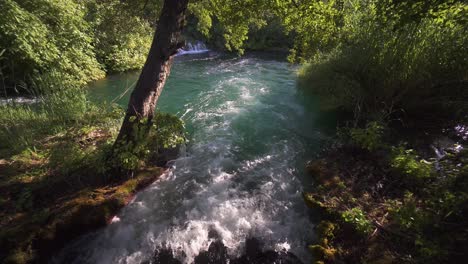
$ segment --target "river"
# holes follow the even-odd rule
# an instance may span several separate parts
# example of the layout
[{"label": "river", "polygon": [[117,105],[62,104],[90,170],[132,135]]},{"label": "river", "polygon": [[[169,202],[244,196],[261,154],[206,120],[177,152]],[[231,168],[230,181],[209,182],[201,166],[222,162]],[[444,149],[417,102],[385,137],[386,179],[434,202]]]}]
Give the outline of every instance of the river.
[{"label": "river", "polygon": [[[189,141],[185,150],[176,161],[171,162],[172,169],[140,194],[114,218],[113,223],[68,245],[55,259],[55,263],[140,263],[151,258],[157,248],[170,248],[182,263],[191,263],[201,251],[207,250],[214,238],[208,234],[213,230],[227,248],[230,256],[239,256],[242,252],[247,238],[255,237],[261,241],[264,249],[283,250],[291,252],[307,264],[312,260],[306,248],[314,236],[310,212],[302,200],[301,194],[305,186],[309,186],[311,181],[304,171],[305,161],[317,152],[324,137],[316,121],[318,114],[310,98],[300,93],[296,87],[296,67],[270,55],[253,54],[241,57],[234,57],[211,52],[200,54],[189,54],[177,57],[173,66],[171,75],[158,102],[158,110],[175,114],[183,119],[186,125]],[[93,84],[90,90],[92,101],[112,101],[136,80],[138,73],[128,73],[109,77]],[[128,99],[128,93],[116,102],[125,106]]]}]

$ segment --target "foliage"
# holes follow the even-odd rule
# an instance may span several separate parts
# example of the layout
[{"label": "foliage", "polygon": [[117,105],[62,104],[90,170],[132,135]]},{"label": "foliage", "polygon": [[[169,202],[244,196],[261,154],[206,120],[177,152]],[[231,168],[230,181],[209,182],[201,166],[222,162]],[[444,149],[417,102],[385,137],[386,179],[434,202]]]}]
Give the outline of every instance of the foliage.
[{"label": "foliage", "polygon": [[[406,23],[415,21],[418,22],[427,17],[440,17],[440,14],[451,12],[454,19],[461,22],[466,20],[466,16],[464,16],[463,11],[458,4],[463,3],[463,0],[383,0],[376,4],[379,16],[385,19],[385,21],[394,21],[398,22],[395,26],[400,26]],[[452,10],[457,9],[459,10]]]},{"label": "foliage", "polygon": [[157,149],[161,149],[174,148],[185,142],[185,127],[183,121],[179,118],[171,114],[158,112],[154,118],[153,125],[153,130],[151,134],[152,139],[158,145]]},{"label": "foliage", "polygon": [[316,1],[312,0],[296,1],[256,0],[237,1],[215,0],[202,0],[189,3],[189,11],[196,19],[197,24],[196,29],[216,46],[221,39],[225,48],[230,51],[236,51],[242,54],[245,48],[254,49],[268,49],[274,47],[272,43],[278,44],[282,48],[294,47],[291,51],[290,61],[302,61],[317,53],[318,49],[332,47],[338,35],[337,25],[340,20],[339,1]]},{"label": "foliage", "polygon": [[420,182],[424,179],[430,178],[433,174],[433,165],[425,160],[421,159],[416,155],[414,150],[410,149],[405,149],[402,147],[394,148],[393,152],[393,156],[390,164],[392,168],[396,169],[400,173],[408,177],[407,182]]},{"label": "foliage", "polygon": [[287,51],[293,44],[293,40],[288,36],[285,28],[281,20],[278,16],[271,15],[265,17],[266,25],[262,27],[251,27],[248,34],[248,38],[245,43],[244,47],[249,50],[262,50],[260,51],[271,50],[273,51],[278,50],[282,50]]},{"label": "foliage", "polygon": [[[47,86],[42,83],[50,78],[59,79],[67,87],[74,87],[81,86],[90,81],[103,77],[104,74],[95,56],[89,24],[84,21],[85,12],[82,5],[71,0],[3,0],[0,9],[1,14],[0,21],[0,50],[5,50],[0,61],[0,68],[2,80],[2,90],[9,89],[9,91],[23,92]],[[49,89],[60,88],[48,86]]]},{"label": "foliage", "polygon": [[104,65],[108,72],[121,72],[141,68],[145,61],[151,44],[154,31],[152,24],[150,23],[156,16],[146,19],[145,14],[141,14],[137,12],[141,7],[137,5],[139,1],[128,3],[116,0],[108,2],[93,1],[89,0],[87,4],[87,13],[86,20],[93,26],[94,32],[94,41],[96,49],[96,55],[99,62]]},{"label": "foliage", "polygon": [[[303,62],[314,57],[321,52],[325,52],[335,47],[338,43],[343,20],[343,2],[334,0],[332,1],[297,1],[298,3],[294,4],[296,1],[284,1],[284,3],[278,3],[279,11],[287,32],[293,33],[294,39],[294,46],[289,57],[290,62],[298,61]],[[351,9],[348,13],[352,13]]]},{"label": "foliage", "polygon": [[[458,258],[455,251],[467,244],[466,236],[463,230],[463,226],[466,226],[465,216],[468,209],[465,205],[468,200],[467,189],[458,187],[462,181],[466,181],[466,175],[460,172],[447,178],[439,177],[431,184],[417,188],[418,194],[406,191],[402,200],[392,200],[388,201],[388,207],[394,228],[410,236],[413,241],[413,245],[406,250],[412,250],[416,260],[421,263],[440,263],[449,260],[453,262]],[[447,165],[446,172],[450,171],[455,164]],[[411,189],[413,185],[408,185],[407,188]]]},{"label": "foliage", "polygon": [[[467,62],[463,56],[467,53],[466,24],[458,17],[468,11],[466,4],[460,3],[449,4],[449,8],[431,11],[431,16],[426,16],[413,20],[393,20],[379,13],[378,1],[345,1],[343,24],[340,28],[340,37],[331,50],[307,57],[311,62],[303,68],[300,74],[300,86],[309,88],[323,99],[321,103],[331,108],[341,108],[355,112],[357,116],[363,119],[377,114],[387,116],[396,110],[403,109],[408,113],[417,113],[423,109],[433,109],[452,110],[460,105],[460,96],[467,96],[462,82],[466,77]],[[347,7],[353,7],[353,13]]]},{"label": "foliage", "polygon": [[367,219],[365,214],[359,207],[355,207],[344,212],[341,215],[342,220],[346,223],[348,223],[352,225],[360,234],[364,235],[368,235],[372,230],[372,223]]},{"label": "foliage", "polygon": [[[320,161],[327,164],[317,176],[318,170],[309,170],[318,185],[313,192],[304,195],[306,203],[313,208],[320,209],[322,220],[343,223],[339,229],[329,229],[326,222],[316,227],[319,243],[310,247],[315,256],[327,263],[325,252],[335,248],[334,262],[366,263],[378,257],[389,263],[459,263],[466,259],[468,241],[466,233],[468,225],[466,218],[468,211],[468,166],[464,165],[467,161],[466,151],[446,151],[452,153],[437,161],[437,172],[434,163],[425,162],[420,158],[423,152],[402,147],[394,148],[388,147],[365,151],[358,151],[346,141],[340,143],[326,154]],[[393,134],[383,140],[401,136]],[[347,226],[353,228],[355,232],[350,232]],[[418,144],[414,149],[422,149]],[[332,182],[331,177],[338,178]],[[384,141],[385,145],[391,142]],[[339,185],[344,182],[344,187]]]},{"label": "foliage", "polygon": [[371,151],[373,151],[383,146],[383,142],[382,137],[384,132],[384,128],[382,124],[378,122],[375,121],[367,123],[366,128],[351,128],[349,131],[351,139],[353,142],[362,148]]},{"label": "foliage", "polygon": [[129,120],[132,124],[132,132],[135,136],[135,140],[127,142],[128,141],[116,142],[115,145],[114,150],[112,154],[112,162],[111,166],[115,168],[121,168],[128,171],[132,171],[142,166],[148,157],[151,152],[148,144],[149,140],[148,133],[150,128],[146,125],[148,121],[148,118],[139,119],[135,116],[131,116]]},{"label": "foliage", "polygon": [[211,33],[210,31],[213,25],[213,21],[217,21],[217,26],[221,29],[225,48],[230,51],[237,51],[242,54],[244,51],[243,46],[248,37],[249,30],[251,26],[262,27],[265,25],[265,20],[262,12],[258,10],[267,10],[266,5],[268,1],[253,1],[255,0],[241,1],[211,0],[203,0],[195,2],[189,4],[189,12],[197,18],[197,29],[207,37],[209,37]]},{"label": "foliage", "polygon": [[[0,50],[2,54],[0,58],[0,73],[2,93],[12,94],[17,93],[40,93],[44,89],[60,89],[66,87],[81,87],[91,81],[104,77],[104,69],[111,72],[118,72],[141,68],[145,61],[152,39],[155,18],[160,9],[161,3],[157,1],[126,1],[112,0],[108,1],[88,0],[83,1],[71,0],[2,0],[0,11],[3,15],[0,19]],[[61,80],[60,85],[49,81]]]},{"label": "foliage", "polygon": [[74,88],[68,89],[61,89],[55,92],[46,93],[37,98],[37,102],[30,105],[26,104],[17,104],[11,103],[0,106],[0,150],[12,153],[18,153],[28,148],[33,148],[41,143],[44,138],[61,133],[64,133],[71,128],[76,127],[87,126],[95,124],[105,124],[116,130],[115,126],[122,115],[122,111],[116,107],[104,105],[99,107],[88,101],[85,90]]},{"label": "foliage", "polygon": [[392,205],[392,201],[389,201],[389,210],[394,221],[403,229],[409,230],[410,229],[421,229],[422,225],[427,224],[428,219],[424,212],[420,207],[420,201],[419,203],[413,193],[406,191],[403,200],[400,202],[394,202]]},{"label": "foliage", "polygon": [[116,168],[121,168],[129,171],[133,171],[141,166],[150,159],[153,160],[157,159],[157,156],[166,150],[170,149],[174,149],[185,143],[185,128],[182,120],[175,116],[167,113],[156,112],[149,128],[147,125],[148,121],[146,118],[142,119],[138,119],[134,116],[130,117],[130,122],[134,123],[132,128],[135,135],[135,141],[121,143],[117,142],[113,155],[112,162],[112,166]]}]

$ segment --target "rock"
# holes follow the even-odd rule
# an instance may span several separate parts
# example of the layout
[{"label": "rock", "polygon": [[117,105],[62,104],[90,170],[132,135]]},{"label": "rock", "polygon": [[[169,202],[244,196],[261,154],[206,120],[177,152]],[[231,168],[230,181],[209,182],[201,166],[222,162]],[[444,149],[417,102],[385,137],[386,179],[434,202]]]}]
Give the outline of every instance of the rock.
[{"label": "rock", "polygon": [[173,256],[172,250],[168,249],[157,249],[156,251],[152,262],[148,262],[148,263],[157,264],[183,264]]},{"label": "rock", "polygon": [[196,257],[194,263],[197,264],[227,264],[229,258],[227,253],[227,249],[222,242],[218,240],[211,243],[209,247],[208,251],[202,252]]},{"label": "rock", "polygon": [[321,159],[318,160],[310,161],[306,164],[306,169],[307,173],[308,173],[315,176],[319,176],[325,174],[327,171],[327,165],[325,160]]},{"label": "rock", "polygon": [[161,149],[156,153],[154,157],[150,159],[154,165],[161,167],[167,167],[167,163],[178,158],[182,148],[183,148],[183,145],[180,145],[174,148],[165,148]]},{"label": "rock", "polygon": [[261,244],[259,240],[255,238],[251,238],[246,240],[246,251],[244,255],[237,259],[231,260],[231,264],[284,264],[300,264],[301,262],[295,255],[289,252],[277,252],[272,250],[262,251],[261,248]]},{"label": "rock", "polygon": [[[200,252],[200,254],[195,257],[194,264],[257,264],[301,264],[301,261],[292,253],[283,251],[281,252],[277,252],[272,250],[262,251],[261,248],[261,244],[259,240],[255,238],[250,238],[246,240],[246,246],[244,255],[236,259],[230,259],[228,255],[226,246],[219,239],[212,242],[207,251]],[[157,249],[151,262],[148,261],[144,264],[181,264],[181,262],[174,257],[171,249]]]}]

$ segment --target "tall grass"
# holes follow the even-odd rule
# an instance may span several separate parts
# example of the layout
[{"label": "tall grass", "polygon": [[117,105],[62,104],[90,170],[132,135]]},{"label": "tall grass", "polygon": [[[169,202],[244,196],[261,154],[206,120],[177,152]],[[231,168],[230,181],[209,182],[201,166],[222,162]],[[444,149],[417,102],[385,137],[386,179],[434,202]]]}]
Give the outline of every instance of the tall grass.
[{"label": "tall grass", "polygon": [[11,102],[0,106],[0,154],[13,154],[21,151],[26,148],[33,148],[38,145],[49,136],[55,135],[73,127],[81,127],[98,123],[102,124],[110,119],[119,120],[120,116],[116,115],[112,116],[113,107],[97,106],[89,101],[85,90],[81,88],[68,88],[66,89],[42,90],[37,98],[37,102],[30,104],[22,104]]},{"label": "tall grass", "polygon": [[391,25],[380,23],[372,16],[352,22],[354,31],[350,33],[350,37],[331,52],[320,56],[302,68],[299,74],[299,86],[308,89],[320,97],[322,106],[326,108],[340,108],[354,112],[357,118],[377,119],[396,111],[404,111],[411,114],[423,113],[428,110],[453,112],[468,108],[465,102],[468,97],[468,63],[466,56],[468,49],[467,27],[462,24],[440,22],[433,18],[427,18],[417,23],[410,23],[396,29]]}]

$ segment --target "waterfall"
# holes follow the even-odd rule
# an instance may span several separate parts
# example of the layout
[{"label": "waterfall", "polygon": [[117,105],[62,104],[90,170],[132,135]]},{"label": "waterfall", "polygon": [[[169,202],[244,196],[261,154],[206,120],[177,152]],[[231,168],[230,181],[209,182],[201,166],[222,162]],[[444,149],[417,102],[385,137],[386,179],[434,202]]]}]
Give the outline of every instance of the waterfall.
[{"label": "waterfall", "polygon": [[36,103],[40,101],[41,100],[37,98],[23,97],[11,97],[9,98],[0,98],[0,106],[2,106],[12,104],[32,104]]},{"label": "waterfall", "polygon": [[198,41],[194,43],[187,43],[185,47],[180,49],[179,50],[177,55],[196,54],[204,53],[210,51],[203,42]]}]

